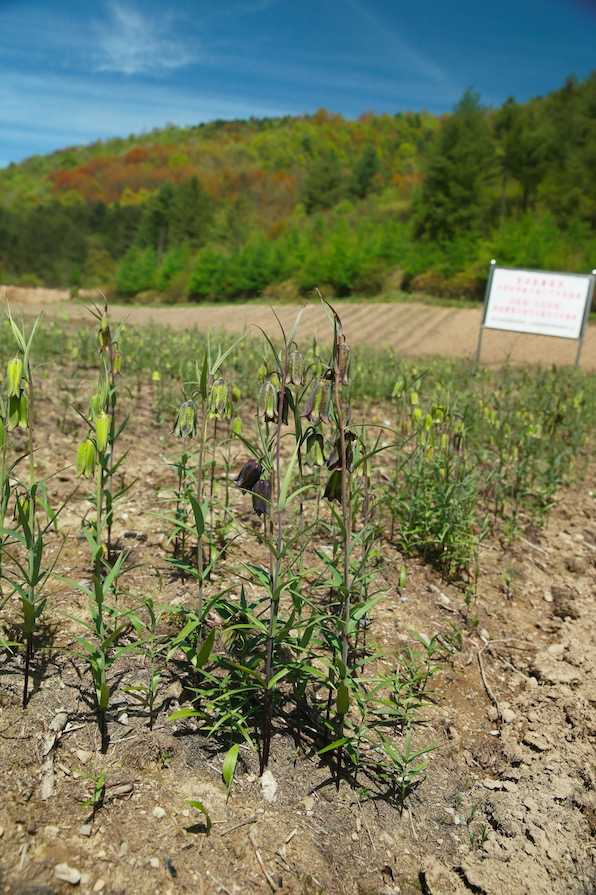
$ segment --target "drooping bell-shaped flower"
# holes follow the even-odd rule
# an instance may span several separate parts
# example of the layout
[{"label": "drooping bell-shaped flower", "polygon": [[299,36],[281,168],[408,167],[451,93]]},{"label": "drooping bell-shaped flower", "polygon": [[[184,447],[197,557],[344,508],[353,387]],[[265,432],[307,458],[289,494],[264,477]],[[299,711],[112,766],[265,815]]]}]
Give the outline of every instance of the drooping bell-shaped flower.
[{"label": "drooping bell-shaped flower", "polygon": [[255,484],[253,488],[253,504],[252,513],[259,516],[266,514],[270,514],[271,502],[271,482],[268,480],[260,479]]},{"label": "drooping bell-shaped flower", "polygon": [[96,463],[96,448],[92,438],[86,438],[79,444],[76,459],[75,473],[76,477],[84,477],[89,478],[93,476]]},{"label": "drooping bell-shaped flower", "polygon": [[327,378],[321,378],[313,381],[307,401],[306,407],[301,416],[306,419],[315,424],[318,422],[328,422],[331,403],[331,392],[330,383]]},{"label": "drooping bell-shaped flower", "polygon": [[244,465],[239,473],[234,480],[237,487],[245,491],[253,491],[254,487],[258,482],[262,474],[263,469],[260,463],[254,459],[249,459]]},{"label": "drooping bell-shaped flower", "polygon": [[304,359],[302,354],[296,348],[288,354],[288,381],[294,385],[302,385],[304,380]]},{"label": "drooping bell-shaped flower", "polygon": [[231,396],[231,391],[230,387],[224,378],[217,378],[212,385],[209,397],[208,414],[208,418],[220,420],[229,419],[232,411]]},{"label": "drooping bell-shaped flower", "polygon": [[260,418],[266,422],[273,422],[277,421],[279,398],[278,390],[271,380],[267,379],[260,385],[258,396],[258,413]]},{"label": "drooping bell-shaped flower", "polygon": [[342,502],[342,473],[341,469],[334,469],[331,473],[326,485],[324,493],[324,498],[331,502],[333,501]]},{"label": "drooping bell-shaped flower", "polygon": [[346,344],[344,335],[342,336],[342,340],[338,345],[338,380],[340,384],[349,385],[349,375],[351,358],[350,347]]},{"label": "drooping bell-shaped flower", "polygon": [[8,361],[7,368],[8,392],[8,397],[18,397],[20,394],[23,375],[23,362],[20,356],[16,355],[12,359]]},{"label": "drooping bell-shaped flower", "polygon": [[182,403],[179,409],[172,434],[180,438],[194,437],[196,433],[196,404],[191,400],[187,400]]},{"label": "drooping bell-shaped flower", "polygon": [[101,411],[98,415],[96,421],[96,443],[97,451],[102,454],[105,453],[108,444],[110,428],[110,416],[105,411]]}]

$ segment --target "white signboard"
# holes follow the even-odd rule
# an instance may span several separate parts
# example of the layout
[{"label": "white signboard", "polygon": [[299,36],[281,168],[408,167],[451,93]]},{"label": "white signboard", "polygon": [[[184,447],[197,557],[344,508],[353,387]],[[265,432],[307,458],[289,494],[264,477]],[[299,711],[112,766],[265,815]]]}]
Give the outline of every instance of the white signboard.
[{"label": "white signboard", "polygon": [[483,326],[487,328],[561,337],[579,340],[587,315],[587,304],[592,295],[594,278],[589,275],[572,274],[494,267],[489,283],[485,306]]}]

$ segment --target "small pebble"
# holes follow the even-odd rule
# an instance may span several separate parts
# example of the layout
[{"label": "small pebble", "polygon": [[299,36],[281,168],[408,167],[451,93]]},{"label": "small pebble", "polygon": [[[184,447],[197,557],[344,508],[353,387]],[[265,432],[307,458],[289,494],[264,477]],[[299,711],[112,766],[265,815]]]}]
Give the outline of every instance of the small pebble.
[{"label": "small pebble", "polygon": [[261,777],[261,788],[263,797],[266,801],[271,802],[275,800],[278,787],[273,775],[270,770],[266,770]]},{"label": "small pebble", "polygon": [[102,878],[98,878],[94,885],[93,890],[94,893],[98,893],[102,891],[105,887],[106,885],[106,881]]},{"label": "small pebble", "polygon": [[77,885],[81,879],[81,872],[75,868],[70,867],[67,863],[62,863],[55,866],[54,874],[57,879],[67,882],[73,885]]},{"label": "small pebble", "polygon": [[155,869],[159,868],[160,864],[159,859],[156,857],[151,857],[149,862],[151,867]]},{"label": "small pebble", "polygon": [[78,832],[80,836],[90,837],[91,835],[92,827],[91,823],[86,823],[79,826]]},{"label": "small pebble", "polygon": [[92,752],[88,750],[76,749],[75,751],[75,755],[83,765],[87,764],[93,756]]},{"label": "small pebble", "polygon": [[165,817],[166,813],[165,809],[159,806],[157,806],[153,809],[152,813],[154,817],[158,819],[163,819],[161,818]]}]

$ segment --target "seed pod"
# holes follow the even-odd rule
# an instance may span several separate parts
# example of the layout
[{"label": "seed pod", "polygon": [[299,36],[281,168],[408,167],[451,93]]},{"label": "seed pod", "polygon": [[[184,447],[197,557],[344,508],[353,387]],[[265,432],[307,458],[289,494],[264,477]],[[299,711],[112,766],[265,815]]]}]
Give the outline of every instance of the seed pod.
[{"label": "seed pod", "polygon": [[325,422],[329,422],[329,417],[331,398],[331,392],[329,380],[325,379],[316,379],[312,384],[305,411],[300,415],[315,424],[320,421]]},{"label": "seed pod", "polygon": [[348,386],[349,384],[349,377],[351,354],[349,346],[345,342],[345,337],[342,336],[343,341],[338,344],[338,379],[339,383]]},{"label": "seed pod", "polygon": [[196,433],[196,406],[193,401],[187,400],[181,404],[172,433],[177,437],[182,438],[194,437]]},{"label": "seed pod", "polygon": [[232,410],[230,392],[230,388],[225,379],[219,378],[213,382],[209,397],[208,418],[213,419],[221,420],[230,418]]},{"label": "seed pod", "polygon": [[267,379],[261,384],[258,395],[258,413],[260,418],[266,422],[275,422],[277,419],[278,405],[279,398],[277,389],[271,380]]},{"label": "seed pod", "polygon": [[110,417],[103,409],[98,415],[96,421],[96,443],[97,451],[102,454],[106,451],[109,439],[110,423]]},{"label": "seed pod", "polygon": [[261,464],[254,459],[249,459],[244,465],[238,475],[234,480],[237,487],[245,491],[252,491],[262,475],[263,470]]},{"label": "seed pod", "polygon": [[22,359],[17,354],[16,356],[9,361],[7,367],[8,389],[8,397],[18,397],[20,394],[24,368]]},{"label": "seed pod", "polygon": [[304,361],[303,356],[299,350],[295,349],[288,354],[288,379],[291,384],[296,385],[302,385],[304,380]]},{"label": "seed pod", "polygon": [[255,484],[253,488],[253,504],[252,513],[259,516],[270,513],[271,489],[271,481],[260,479]]},{"label": "seed pod", "polygon": [[93,476],[95,470],[96,460],[96,450],[95,445],[91,438],[87,438],[80,443],[78,447],[76,460],[75,473],[76,477],[82,477],[89,478]]}]

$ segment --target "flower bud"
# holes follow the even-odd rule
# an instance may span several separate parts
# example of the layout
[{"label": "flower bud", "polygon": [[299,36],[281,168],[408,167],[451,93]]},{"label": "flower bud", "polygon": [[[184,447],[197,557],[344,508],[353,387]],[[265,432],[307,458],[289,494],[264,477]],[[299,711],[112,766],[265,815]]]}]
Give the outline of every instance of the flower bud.
[{"label": "flower bud", "polygon": [[23,360],[17,355],[9,361],[7,367],[8,389],[8,398],[20,396],[22,377],[23,379]]},{"label": "flower bud", "polygon": [[20,395],[9,397],[8,404],[7,426],[8,432],[12,431],[18,426],[19,422],[20,400]]},{"label": "flower bud", "polygon": [[349,377],[351,354],[349,346],[345,342],[345,337],[342,337],[343,341],[338,344],[338,379],[339,383],[348,386],[349,384]]},{"label": "flower bud", "polygon": [[161,376],[159,370],[158,371],[157,369],[153,371],[152,376],[152,380],[153,382],[157,382],[161,381]]},{"label": "flower bud", "polygon": [[213,382],[209,396],[208,419],[214,419],[221,420],[230,418],[232,409],[230,395],[230,388],[225,379],[219,378]]},{"label": "flower bud", "polygon": [[78,447],[76,459],[75,473],[76,477],[82,477],[89,478],[93,476],[96,463],[96,450],[95,445],[91,438],[87,438],[80,443]]},{"label": "flower bud", "polygon": [[304,360],[301,352],[296,349],[289,353],[288,358],[288,379],[291,384],[296,385],[302,385],[304,380]]},{"label": "flower bud", "polygon": [[108,444],[110,428],[110,417],[103,409],[98,415],[96,421],[96,443],[97,451],[102,454],[105,453]]},{"label": "flower bud", "polygon": [[237,487],[245,491],[252,491],[262,475],[263,470],[261,464],[254,459],[249,459],[244,465],[238,475],[234,480]]},{"label": "flower bud", "polygon": [[91,396],[90,401],[90,415],[92,419],[96,419],[100,413],[104,408],[104,403],[102,397],[99,393],[96,393]]},{"label": "flower bud", "polygon": [[279,398],[277,389],[271,380],[267,379],[261,384],[258,395],[258,413],[260,418],[266,422],[275,422],[277,419],[278,405]]},{"label": "flower bud", "polygon": [[232,386],[231,397],[232,402],[235,404],[239,402],[241,398],[241,392],[240,388],[236,385]]},{"label": "flower bud", "polygon": [[301,416],[314,423],[321,421],[328,422],[330,409],[331,397],[330,382],[326,379],[317,379],[312,384],[308,399],[306,408]]},{"label": "flower bud", "polygon": [[196,406],[193,401],[189,400],[182,403],[179,409],[176,421],[174,426],[173,433],[176,437],[183,438],[194,437],[196,433]]},{"label": "flower bud", "polygon": [[28,388],[24,388],[21,393],[18,399],[18,427],[24,429],[28,428],[29,420],[29,399]]},{"label": "flower bud", "polygon": [[242,435],[243,428],[242,421],[241,417],[238,416],[233,419],[232,428],[233,434],[238,435],[238,436]]},{"label": "flower bud", "polygon": [[118,349],[116,341],[113,344],[113,352],[112,357],[113,371],[115,375],[120,375],[121,371],[121,353]]},{"label": "flower bud", "polygon": [[109,331],[109,327],[107,330],[102,327],[98,332],[98,337],[99,351],[102,352],[107,350],[109,345],[109,340],[110,336]]},{"label": "flower bud", "polygon": [[108,349],[110,342],[110,330],[109,317],[106,309],[101,313],[100,320],[100,329],[98,333],[99,351],[101,352]]},{"label": "flower bud", "polygon": [[253,504],[252,513],[259,516],[270,513],[271,491],[271,481],[260,479],[255,484],[253,488]]}]

